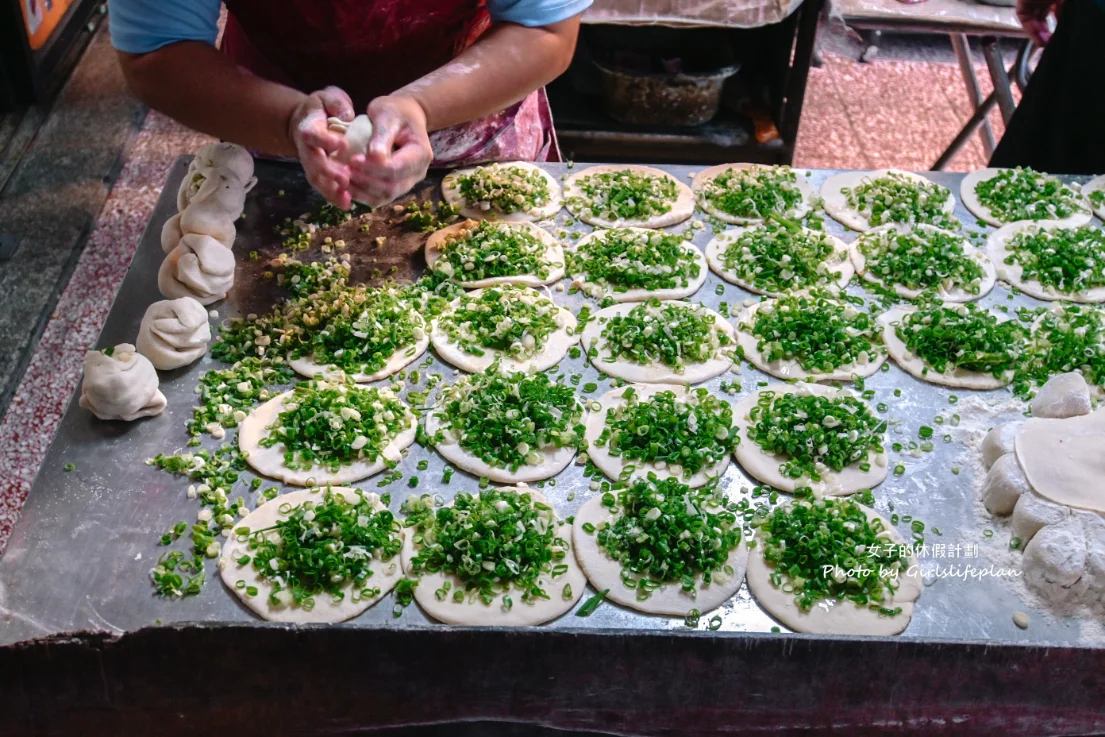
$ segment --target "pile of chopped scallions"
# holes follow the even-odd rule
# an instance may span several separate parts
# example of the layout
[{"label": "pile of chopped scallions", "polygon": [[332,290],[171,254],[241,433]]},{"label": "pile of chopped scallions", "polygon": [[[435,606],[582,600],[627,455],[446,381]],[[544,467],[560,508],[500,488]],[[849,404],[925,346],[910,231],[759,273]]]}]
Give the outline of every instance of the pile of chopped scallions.
[{"label": "pile of chopped scallions", "polygon": [[896,334],[906,345],[910,352],[922,359],[932,370],[942,374],[958,370],[989,374],[1002,379],[1014,369],[1023,350],[1026,336],[1026,330],[1014,320],[1001,321],[987,310],[972,303],[957,305],[937,305],[907,313],[897,322],[892,324]]},{"label": "pile of chopped scallions", "polygon": [[1070,295],[1105,286],[1105,231],[1087,225],[1076,228],[1044,228],[1032,227],[1015,234],[1005,245],[1010,254],[1003,260],[1006,265],[1021,265],[1024,280],[1033,280],[1062,294]]},{"label": "pile of chopped scallions", "polygon": [[975,193],[980,203],[988,208],[993,217],[1004,223],[1026,220],[1061,220],[1086,209],[1082,199],[1056,177],[1037,172],[1030,168],[1018,167],[1014,169],[1003,169],[995,176],[976,184]]},{"label": "pile of chopped scallions", "polygon": [[1092,205],[1097,208],[1105,207],[1105,190],[1096,190],[1089,193],[1087,196]]},{"label": "pile of chopped scallions", "polygon": [[596,230],[593,238],[577,246],[568,256],[571,274],[582,276],[592,287],[593,292],[590,296],[599,297],[607,292],[624,293],[631,289],[657,290],[682,288],[698,277],[703,267],[698,263],[696,248],[681,235],[662,232],[627,229]]},{"label": "pile of chopped scallions", "polygon": [[488,221],[469,221],[463,229],[445,239],[440,251],[440,256],[434,265],[434,270],[459,282],[473,282],[490,278],[509,277],[532,274],[541,279],[547,279],[554,264],[545,257],[550,246],[526,228]]},{"label": "pile of chopped scallions", "polygon": [[572,387],[552,382],[546,373],[537,374],[488,372],[481,375],[466,376],[442,392],[435,414],[442,422],[442,428],[432,441],[441,443],[447,435],[452,436],[461,447],[492,466],[517,471],[519,467],[539,465],[547,453],[564,447],[579,448],[583,444],[582,406],[577,400]]},{"label": "pile of chopped scallions", "polygon": [[[1013,388],[1017,395],[1026,398],[1034,393],[1034,387],[1045,384],[1048,379],[1057,374],[1076,371],[1082,374],[1090,386],[1105,387],[1105,311],[1098,307],[1064,303],[1043,312],[1033,330],[1015,376]],[[1032,318],[1034,314],[1026,313],[1023,317]]]},{"label": "pile of chopped scallions", "polygon": [[[290,368],[282,362],[265,361],[257,358],[246,358],[227,369],[215,369],[205,372],[200,378],[197,388],[201,404],[194,408],[192,419],[187,423],[188,432],[194,436],[207,432],[217,439],[225,438],[225,429],[237,427],[246,417],[250,409],[275,395],[266,387],[270,385],[288,383],[294,375]],[[198,439],[193,437],[192,445],[198,444]]]},{"label": "pile of chopped scallions", "polygon": [[812,373],[829,373],[845,366],[864,366],[885,352],[878,323],[867,313],[859,310],[852,304],[835,299],[821,292],[808,294],[786,295],[772,302],[762,302],[754,313],[750,333],[758,339],[757,348],[768,362],[796,361],[803,370]]},{"label": "pile of chopped scallions", "polygon": [[611,362],[624,359],[643,364],[661,363],[681,373],[687,364],[704,363],[716,357],[720,350],[731,343],[730,337],[718,327],[714,313],[700,304],[665,302],[653,299],[635,306],[627,314],[611,316],[601,331],[605,349],[612,355],[607,359]]},{"label": "pile of chopped scallions", "polygon": [[479,167],[469,174],[457,176],[456,185],[466,205],[487,212],[493,210],[498,213],[507,214],[532,211],[549,203],[551,195],[548,179],[540,170],[495,163]]},{"label": "pile of chopped scallions", "polygon": [[720,256],[722,263],[742,281],[761,291],[772,294],[825,285],[834,284],[839,277],[829,269],[843,259],[836,251],[828,235],[802,228],[794,228],[774,222],[748,228],[725,245]]},{"label": "pile of chopped scallions", "polygon": [[[315,606],[315,597],[327,594],[334,603],[344,600],[348,586],[352,603],[380,595],[380,590],[371,586],[374,565],[399,565],[398,556],[402,547],[401,527],[389,510],[376,510],[370,501],[362,496],[353,505],[343,496],[327,490],[319,503],[307,501],[295,507],[285,503],[278,508],[284,517],[268,528],[252,530],[247,527],[237,527],[233,533],[245,546],[243,553],[234,560],[238,566],[252,565],[259,578],[270,584],[269,603],[274,606],[297,606],[309,611]],[[240,580],[240,587],[249,595],[257,595]]]},{"label": "pile of chopped scallions", "polygon": [[857,240],[856,246],[866,260],[866,268],[884,284],[890,286],[899,285],[911,290],[961,289],[971,294],[979,294],[985,273],[983,267],[965,251],[966,238],[938,229],[917,228],[906,231],[888,230],[863,234]]},{"label": "pile of chopped scallions", "polygon": [[728,563],[729,553],[741,543],[742,520],[737,514],[737,505],[728,501],[715,486],[692,489],[676,480],[670,478],[660,481],[640,479],[625,489],[603,493],[602,504],[614,514],[614,521],[601,523],[594,530],[598,545],[622,565],[622,584],[635,589],[638,601],[648,599],[653,591],[666,583],[678,583],[683,591],[693,598],[699,585],[721,584],[736,573]]},{"label": "pile of chopped scallions", "polygon": [[838,472],[856,463],[862,471],[870,471],[868,457],[871,452],[882,453],[887,423],[878,417],[861,401],[845,393],[830,397],[799,392],[761,391],[756,405],[751,409],[747,435],[767,453],[787,458],[778,469],[783,476],[794,479],[805,478],[817,483],[828,470]]},{"label": "pile of chopped scallions", "polygon": [[559,536],[559,523],[551,506],[528,491],[488,488],[476,494],[459,492],[451,506],[435,506],[432,496],[409,497],[404,504],[405,520],[417,551],[411,561],[412,573],[419,576],[429,573],[457,577],[464,588],[443,587],[434,592],[438,600],[459,603],[476,599],[489,605],[500,596],[504,609],[512,606],[511,591],[521,590],[521,601],[527,603],[560,595],[560,591],[550,593],[543,587],[568,571],[568,566],[563,561],[569,553],[568,542]]},{"label": "pile of chopped scallions", "polygon": [[911,558],[908,545],[894,544],[880,519],[869,519],[861,505],[850,499],[823,498],[810,502],[800,501],[776,507],[758,525],[758,537],[764,559],[773,570],[770,576],[772,585],[793,596],[800,610],[808,611],[821,600],[850,601],[886,616],[895,616],[901,612],[901,607],[891,606],[900,576],[907,574]]},{"label": "pile of chopped scallions", "polygon": [[618,220],[643,220],[669,212],[678,198],[678,184],[669,176],[658,176],[626,169],[592,174],[579,178],[576,183],[582,193],[582,197],[573,198],[567,203],[574,214],[587,212],[597,218],[613,221]]},{"label": "pile of chopped scallions", "polygon": [[730,216],[747,219],[764,219],[771,213],[791,218],[802,203],[803,195],[797,184],[797,174],[792,168],[784,166],[772,167],[753,166],[745,168],[729,168],[707,181],[703,187],[700,196],[706,203]]},{"label": "pile of chopped scallions", "polygon": [[[334,472],[343,467],[359,461],[372,463],[384,456],[384,450],[402,432],[410,427],[414,420],[409,410],[390,390],[321,381],[299,383],[283,405],[282,410],[260,443],[262,447],[284,446],[284,466],[294,470],[309,470],[317,465]],[[395,459],[385,459],[391,465]]]},{"label": "pile of chopped scallions", "polygon": [[873,179],[865,177],[854,187],[842,189],[849,206],[864,215],[872,227],[894,223],[916,224],[921,223],[936,225],[948,229],[958,229],[959,224],[944,210],[950,194],[948,189],[934,183],[918,182],[898,172],[889,172]]},{"label": "pile of chopped scallions", "polygon": [[641,462],[664,468],[677,477],[690,478],[699,472],[718,463],[734,450],[739,441],[738,430],[733,424],[732,408],[729,403],[714,396],[706,388],[692,389],[687,397],[679,397],[671,390],[662,391],[645,398],[639,397],[632,386],[622,392],[625,403],[607,411],[604,428],[594,444],[598,446],[607,446],[610,454],[630,463]]},{"label": "pile of chopped scallions", "polygon": [[517,360],[530,359],[543,349],[548,338],[563,326],[563,316],[559,307],[550,299],[531,289],[513,286],[503,286],[481,290],[478,294],[463,294],[453,309],[439,318],[439,326],[462,351],[477,356],[483,356],[487,350],[499,352]]}]

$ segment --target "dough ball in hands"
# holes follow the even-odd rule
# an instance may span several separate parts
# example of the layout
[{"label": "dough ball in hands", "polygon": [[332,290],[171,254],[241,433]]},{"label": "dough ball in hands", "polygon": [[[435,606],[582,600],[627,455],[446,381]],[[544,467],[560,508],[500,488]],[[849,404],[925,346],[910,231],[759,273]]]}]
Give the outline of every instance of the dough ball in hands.
[{"label": "dough ball in hands", "polygon": [[138,352],[147,358],[158,370],[169,370],[187,365],[203,356],[211,336],[207,309],[192,297],[183,297],[175,300],[164,300],[151,304],[143,317],[136,343]]},{"label": "dough ball in hands", "polygon": [[155,367],[130,344],[119,344],[113,348],[87,352],[84,367],[84,378],[78,406],[91,411],[100,420],[117,420],[132,421],[141,417],[160,415],[167,405],[166,397],[158,390],[159,383]]},{"label": "dough ball in hands", "polygon": [[747,577],[750,591],[758,603],[781,623],[800,633],[883,636],[898,634],[907,627],[923,587],[920,570],[912,548],[884,516],[850,499],[825,498],[811,502],[799,501],[775,507],[758,526],[757,542],[748,564]]},{"label": "dough ball in hands", "polygon": [[327,122],[329,131],[345,134],[347,145],[343,159],[347,160],[355,155],[365,155],[368,150],[368,145],[373,133],[374,127],[368,115],[362,114],[348,122],[336,117],[330,117]]},{"label": "dough ball in hands", "polygon": [[715,488],[692,489],[674,478],[662,480],[639,479],[624,491],[593,496],[575,515],[572,533],[577,558],[593,587],[600,591],[607,590],[606,599],[651,614],[684,617],[696,609],[701,615],[722,605],[738,591],[744,578],[749,551],[741,532],[742,518],[733,513],[737,507]]},{"label": "dough ball in hands", "polygon": [[190,297],[205,305],[223,299],[234,285],[235,259],[233,252],[211,237],[187,233],[173,251],[167,255],[159,270],[158,285],[162,295],[170,299]]},{"label": "dough ball in hands", "polygon": [[[574,553],[570,526],[557,518],[555,510],[541,493],[522,485],[515,487],[485,489],[477,493],[459,492],[450,506],[436,507],[431,495],[408,498],[404,505],[407,531],[402,560],[406,575],[420,578],[413,594],[420,607],[431,617],[447,624],[483,626],[527,626],[545,623],[567,613],[584,593],[586,580]],[[478,551],[479,558],[465,551]],[[516,531],[511,535],[501,534],[507,530]]]}]

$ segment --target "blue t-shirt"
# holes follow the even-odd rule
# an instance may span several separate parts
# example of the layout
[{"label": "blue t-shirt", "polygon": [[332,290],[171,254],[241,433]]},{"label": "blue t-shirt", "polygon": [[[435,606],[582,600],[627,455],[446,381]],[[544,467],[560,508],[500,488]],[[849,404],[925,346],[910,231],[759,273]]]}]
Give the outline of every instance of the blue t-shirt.
[{"label": "blue t-shirt", "polygon": [[[113,45],[120,51],[138,54],[148,53],[171,43],[182,41],[199,41],[214,45],[218,30],[217,25],[222,0],[109,0],[111,33]],[[487,0],[487,7],[493,22],[509,22],[531,27],[548,25],[562,21],[581,13],[591,5],[592,0]]]}]

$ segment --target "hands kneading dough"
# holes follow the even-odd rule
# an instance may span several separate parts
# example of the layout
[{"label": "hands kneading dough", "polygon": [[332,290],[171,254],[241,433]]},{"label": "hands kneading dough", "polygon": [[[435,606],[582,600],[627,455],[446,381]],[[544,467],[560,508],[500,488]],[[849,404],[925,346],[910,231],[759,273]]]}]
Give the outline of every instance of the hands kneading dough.
[{"label": "hands kneading dough", "polygon": [[90,410],[98,419],[131,421],[140,417],[153,416],[161,413],[167,405],[166,397],[158,390],[159,383],[156,371],[148,359],[135,351],[135,346],[128,344],[118,344],[110,356],[102,351],[87,351],[84,367],[84,377],[79,403],[80,407]]},{"label": "hands kneading dough", "polygon": [[335,117],[328,118],[327,124],[330,131],[341,133],[345,134],[347,145],[344,154],[341,158],[346,161],[354,155],[365,155],[368,149],[368,145],[374,130],[372,122],[367,115],[362,114],[355,117],[350,123]]},{"label": "hands kneading dough", "polygon": [[235,259],[232,252],[214,239],[203,235],[188,234],[183,236],[179,244],[164,260],[158,274],[158,286],[164,296],[171,299],[190,297],[202,304],[209,304],[225,297],[234,283]]},{"label": "hands kneading dough", "polygon": [[203,356],[211,336],[207,310],[197,301],[189,296],[177,299],[154,302],[147,310],[142,320],[136,344],[138,352],[150,360],[154,367],[160,370],[169,370],[187,365]]}]

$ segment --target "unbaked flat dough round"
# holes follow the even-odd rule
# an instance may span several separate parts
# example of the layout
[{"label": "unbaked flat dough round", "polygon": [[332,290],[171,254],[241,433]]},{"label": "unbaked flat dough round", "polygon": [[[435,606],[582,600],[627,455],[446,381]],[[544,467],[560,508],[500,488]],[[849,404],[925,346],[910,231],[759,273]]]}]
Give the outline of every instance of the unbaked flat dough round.
[{"label": "unbaked flat dough round", "polygon": [[331,472],[319,464],[308,470],[291,470],[284,465],[284,446],[280,442],[268,448],[261,446],[260,441],[267,436],[268,428],[277,420],[285,402],[293,396],[294,392],[288,390],[254,409],[240,425],[238,435],[239,448],[248,464],[259,474],[297,486],[338,485],[358,481],[372,476],[387,468],[387,460],[398,462],[402,458],[401,451],[414,443],[417,429],[416,417],[407,409],[408,427],[397,435],[384,449],[381,457],[372,462],[358,461],[342,467],[336,472]]},{"label": "unbaked flat dough round", "polygon": [[[1081,193],[1089,200],[1089,196],[1092,192],[1105,191],[1105,173],[1092,179],[1082,186]],[[1090,205],[1099,219],[1105,221],[1105,202],[1099,206],[1094,206],[1091,201]]]},{"label": "unbaked flat dough round", "polygon": [[879,346],[875,345],[875,354],[864,364],[856,362],[842,366],[828,373],[811,373],[802,368],[797,360],[781,359],[769,362],[764,354],[758,348],[759,339],[751,331],[755,316],[764,305],[775,304],[776,299],[765,299],[744,309],[738,317],[736,328],[737,341],[744,351],[744,357],[758,369],[772,376],[783,379],[813,380],[818,382],[833,381],[853,381],[857,378],[864,378],[875,374],[887,358],[886,352],[878,350]]},{"label": "unbaked flat dough round", "polygon": [[[988,238],[987,247],[990,258],[996,266],[1000,278],[1029,295],[1045,301],[1064,300],[1081,303],[1105,303],[1105,286],[1092,288],[1078,293],[1062,293],[1034,279],[1029,280],[1024,278],[1022,265],[1016,263],[1006,264],[1004,260],[1012,254],[1007,244],[1017,235],[1033,228],[1040,228],[1049,231],[1070,228],[1059,221],[1019,221],[1002,227],[990,234]],[[1105,260],[1105,252],[1098,256]]]},{"label": "unbaked flat dough round", "polygon": [[[846,188],[853,188],[862,183],[876,180],[889,174],[897,174],[923,185],[931,185],[935,183],[915,173],[894,169],[880,169],[873,171],[847,171],[828,177],[821,186],[821,193],[825,210],[831,217],[847,227],[859,231],[867,231],[874,227],[866,216],[848,204],[846,195],[841,191]],[[949,191],[947,199],[942,207],[950,217],[955,210],[955,196]]]},{"label": "unbaked flat dough round", "polygon": [[867,472],[861,470],[859,462],[851,464],[838,473],[830,469],[823,473],[821,482],[814,483],[807,477],[795,479],[783,475],[779,469],[788,457],[767,454],[749,435],[748,429],[753,423],[749,416],[750,411],[757,406],[760,395],[764,392],[774,392],[775,396],[794,393],[812,394],[832,398],[845,393],[841,390],[814,383],[777,384],[762,388],[741,400],[734,408],[734,422],[740,429],[741,441],[735,451],[736,462],[754,479],[784,492],[793,493],[796,488],[810,486],[817,496],[846,496],[864,489],[871,489],[883,482],[887,476],[889,461],[886,452],[878,453],[869,449],[866,461],[871,466]]},{"label": "unbaked flat dough round", "polygon": [[1016,457],[1033,489],[1042,496],[1065,506],[1105,513],[1105,409],[1098,409],[1090,414],[1063,419],[1033,418],[1026,421],[1014,441]]},{"label": "unbaked flat dough round", "polygon": [[[554,578],[548,572],[539,578],[539,584],[549,594],[549,599],[538,599],[528,603],[522,600],[522,591],[515,587],[510,593],[513,603],[512,609],[505,610],[501,604],[502,594],[498,595],[489,606],[476,597],[466,597],[462,603],[455,603],[449,595],[444,601],[437,600],[435,593],[447,580],[451,587],[449,591],[464,590],[465,586],[458,576],[441,572],[422,574],[414,591],[414,598],[428,615],[445,624],[476,626],[531,626],[546,623],[570,611],[584,594],[587,580],[574,554],[571,527],[566,523],[560,523],[557,534],[567,547],[565,557],[560,562],[568,566],[566,572]],[[402,557],[403,569],[409,573],[413,571],[412,561],[417,552],[413,533],[405,535]],[[519,485],[508,490],[530,493],[534,500],[554,506],[538,491]],[[565,583],[571,586],[572,597],[566,600],[562,594]]]},{"label": "unbaked flat dough round", "polygon": [[590,461],[612,480],[620,480],[622,471],[628,464],[636,467],[629,480],[646,479],[651,472],[659,480],[674,478],[692,488],[700,487],[724,474],[730,463],[730,454],[726,453],[721,461],[702,469],[689,478],[673,475],[668,467],[660,468],[656,464],[637,461],[626,461],[622,456],[613,456],[609,451],[609,444],[597,446],[596,441],[606,426],[607,411],[625,406],[624,392],[632,387],[639,399],[646,400],[663,391],[674,392],[677,401],[686,399],[692,392],[685,387],[678,385],[632,384],[625,387],[613,389],[598,398],[599,409],[593,409],[586,421],[585,437],[588,442],[587,454]]},{"label": "unbaked flat dough round", "polygon": [[[220,575],[225,585],[250,609],[266,620],[296,624],[319,623],[338,623],[358,616],[388,594],[403,576],[400,556],[396,555],[388,561],[376,559],[371,567],[373,574],[361,588],[379,588],[379,595],[353,602],[354,587],[351,581],[343,587],[344,598],[336,604],[328,594],[316,595],[314,608],[307,610],[299,606],[274,606],[269,602],[270,583],[259,576],[252,562],[240,566],[236,561],[244,554],[252,556],[247,541],[241,541],[233,534],[224,543],[219,563]],[[311,488],[281,495],[258,507],[232,528],[246,527],[253,531],[272,527],[279,520],[286,519],[294,509],[309,501],[320,505],[323,501],[327,490],[353,504],[361,501],[357,491],[345,488]],[[366,493],[363,498],[377,511],[387,510],[376,493]],[[250,597],[234,584],[242,579],[247,587],[257,587],[258,595]],[[289,513],[283,514],[279,510],[285,503],[291,506]],[[398,534],[402,539],[406,534],[401,525]]]},{"label": "unbaked flat dough round", "polygon": [[[434,410],[426,413],[425,428],[427,434],[432,436],[439,430],[443,430],[444,440],[433,446],[441,456],[459,468],[478,477],[485,477],[496,483],[516,484],[547,479],[556,475],[569,465],[579,451],[573,447],[551,447],[541,452],[544,460],[538,465],[523,465],[513,472],[508,469],[493,466],[462,447],[458,439],[453,437],[443,426],[443,421]],[[587,410],[584,408],[581,422],[587,422]]]},{"label": "unbaked flat dough round", "polygon": [[[575,515],[572,531],[576,555],[583,570],[594,588],[600,591],[608,589],[606,599],[627,607],[650,614],[683,617],[693,608],[704,614],[717,608],[736,594],[742,585],[749,556],[749,551],[744,539],[729,553],[727,564],[733,568],[734,575],[726,577],[722,571],[715,572],[714,582],[707,586],[702,585],[702,574],[695,575],[697,594],[694,598],[682,591],[681,583],[663,583],[645,600],[637,600],[636,589],[627,588],[622,580],[622,565],[598,545],[597,530],[600,524],[614,521],[618,515],[602,505],[602,495],[596,495],[583,505]],[[596,532],[589,534],[581,527],[588,522],[596,527]]]},{"label": "unbaked flat dough round", "polygon": [[[763,557],[763,545],[757,545],[748,563],[747,576],[750,591],[758,604],[776,619],[794,631],[815,634],[885,636],[898,634],[905,630],[911,619],[915,602],[919,597],[923,587],[921,573],[915,556],[911,551],[906,571],[898,577],[899,587],[887,606],[900,606],[903,612],[891,618],[847,600],[823,600],[818,602],[806,613],[795,604],[793,593],[787,593],[772,584],[770,577],[774,569],[768,566]],[[880,519],[889,534],[889,542],[900,545],[906,542],[888,520],[869,508],[859,505],[870,520]]]},{"label": "unbaked flat dough round", "polygon": [[[701,383],[724,373],[730,369],[733,363],[730,353],[735,346],[735,341],[728,346],[720,346],[713,358],[706,362],[685,364],[683,373],[678,373],[672,368],[662,364],[641,364],[619,358],[613,362],[603,361],[613,355],[605,346],[601,334],[610,317],[626,315],[639,304],[623,303],[598,311],[582,332],[582,348],[589,352],[592,346],[597,349],[597,355],[589,359],[600,372],[635,383],[690,384]],[[697,307],[714,315],[718,330],[733,338],[733,327],[719,314],[700,305],[678,301],[660,303],[666,305],[674,304]]]},{"label": "unbaked flat dough round", "polygon": [[966,257],[976,262],[984,271],[977,295],[957,285],[947,290],[942,283],[935,292],[938,298],[946,302],[968,302],[980,299],[988,294],[996,284],[997,270],[988,255],[957,234],[926,224],[919,224],[908,228],[900,228],[894,225],[881,226],[861,235],[850,245],[850,256],[857,273],[867,282],[891,289],[899,296],[911,300],[919,297],[926,291],[922,289],[913,289],[897,283],[887,285],[883,279],[872,271],[867,270],[867,258],[860,250],[859,245],[865,238],[877,238],[883,233],[896,230],[906,231],[910,230],[942,233],[951,236],[961,238],[961,245]]},{"label": "unbaked flat dough round", "polygon": [[905,342],[897,336],[895,328],[891,323],[901,321],[905,315],[917,309],[912,307],[898,306],[879,316],[879,320],[883,326],[883,339],[894,362],[905,371],[916,378],[929,383],[956,388],[979,390],[989,390],[1001,388],[1012,380],[1013,373],[1008,371],[1003,379],[996,378],[992,374],[965,370],[956,367],[949,373],[940,373],[931,368],[924,360],[910,351]]},{"label": "unbaked flat dough round", "polygon": [[[492,220],[511,223],[532,222],[541,220],[554,216],[562,208],[563,196],[560,184],[555,177],[540,167],[528,162],[517,161],[491,164],[457,170],[446,176],[442,183],[442,191],[445,202],[453,206],[461,206],[460,214],[465,217],[482,220]],[[529,211],[521,211],[505,214],[492,208],[484,210],[477,204],[470,205],[464,201],[459,189],[459,178],[473,173],[482,168],[509,168],[539,172],[546,180],[549,186],[550,197],[548,203]]]},{"label": "unbaked flat dough round", "polygon": [[[562,279],[565,273],[565,255],[559,242],[545,230],[529,222],[513,222],[507,221],[501,226],[526,231],[547,245],[542,261],[549,266],[548,276],[543,279],[536,274],[520,274],[512,276],[493,277],[470,281],[463,281],[451,276],[450,281],[470,289],[484,288],[510,284],[534,287],[552,284]],[[453,224],[435,232],[428,238],[425,249],[425,257],[428,269],[432,271],[440,258],[446,239],[476,225],[471,221]]]},{"label": "unbaked flat dough round", "polygon": [[[305,356],[295,359],[288,357],[287,364],[299,374],[308,378],[315,378],[320,373],[325,380],[340,381],[347,377],[358,383],[370,383],[386,378],[398,372],[415,361],[424,354],[430,343],[429,334],[423,330],[422,337],[416,339],[415,344],[398,350],[390,356],[384,366],[371,374],[360,372],[348,375],[335,366],[327,366],[317,363],[312,356]],[[421,322],[420,315],[416,320]]]},{"label": "unbaked flat dough round", "polygon": [[[723,222],[741,225],[757,224],[765,222],[763,218],[744,218],[731,215],[719,209],[708,201],[704,192],[705,186],[713,179],[729,170],[754,169],[789,169],[790,167],[776,167],[746,163],[736,163],[712,166],[697,174],[692,183],[692,190],[696,193],[701,208]],[[796,176],[795,186],[801,192],[801,199],[793,210],[783,216],[799,221],[810,211],[815,192],[804,170],[794,169]]]},{"label": "unbaked flat dough round", "polygon": [[[706,281],[708,266],[704,254],[689,241],[683,241],[682,245],[685,251],[691,255],[699,267],[699,275],[695,278],[688,278],[687,286],[667,289],[628,289],[622,292],[616,291],[603,282],[589,280],[587,274],[573,274],[572,278],[574,282],[593,287],[604,297],[608,297],[617,302],[636,302],[654,298],[662,300],[676,300],[691,296],[699,290]],[[585,245],[609,232],[609,230],[596,230],[582,238],[573,246],[569,248],[569,253],[578,250]],[[643,228],[628,228],[633,231],[652,235],[654,231]]]},{"label": "unbaked flat dough round", "polygon": [[[775,297],[783,293],[778,291],[766,291],[755,286],[727,267],[722,257],[728,247],[745,233],[760,226],[736,226],[720,234],[711,240],[707,246],[705,255],[711,270],[727,281],[737,285],[753,293]],[[849,246],[841,240],[830,234],[802,228],[809,235],[823,235],[833,247],[835,261],[826,263],[827,270],[835,276],[835,284],[826,284],[827,287],[843,289],[851,279],[855,271],[849,255]]]},{"label": "unbaked flat dough round", "polygon": [[[565,184],[565,198],[569,211],[579,219],[594,226],[607,228],[624,227],[639,227],[655,229],[668,227],[689,219],[693,215],[695,204],[694,195],[690,188],[668,173],[656,168],[646,166],[626,164],[593,166],[569,176]],[[668,212],[645,219],[610,220],[592,215],[589,210],[580,211],[571,204],[574,198],[586,199],[586,195],[580,190],[579,180],[590,175],[623,171],[633,171],[640,175],[667,178],[675,184],[677,189],[677,198]]]},{"label": "unbaked flat dough round", "polygon": [[[504,355],[500,351],[484,348],[484,355],[478,356],[466,352],[453,342],[439,324],[440,318],[433,322],[431,333],[432,344],[441,358],[452,365],[468,373],[483,373],[498,359],[500,372],[509,373],[518,371],[529,372],[542,372],[559,363],[573,345],[579,341],[579,336],[576,332],[577,321],[574,315],[564,307],[558,307],[561,317],[558,329],[546,337],[544,347],[530,358],[523,360],[517,360]],[[478,296],[483,290],[474,290],[466,294],[469,298]],[[463,296],[454,301],[450,312],[458,306]],[[545,298],[534,290],[529,290],[539,297]]]},{"label": "unbaked flat dough round", "polygon": [[[1002,170],[998,168],[985,168],[968,173],[961,182],[960,191],[960,197],[965,207],[979,219],[990,225],[998,227],[1005,225],[1004,221],[998,219],[987,206],[983,205],[976,194],[976,188],[979,183],[997,176]],[[1057,222],[1068,227],[1072,227],[1088,223],[1093,217],[1088,202],[1083,201],[1084,212],[1077,212],[1066,218],[1052,222]]]}]

